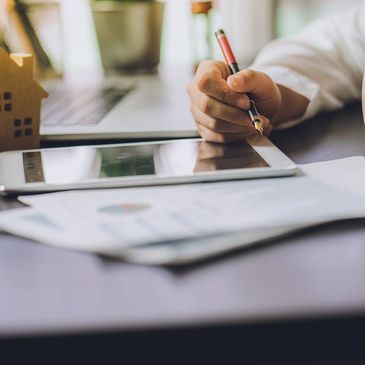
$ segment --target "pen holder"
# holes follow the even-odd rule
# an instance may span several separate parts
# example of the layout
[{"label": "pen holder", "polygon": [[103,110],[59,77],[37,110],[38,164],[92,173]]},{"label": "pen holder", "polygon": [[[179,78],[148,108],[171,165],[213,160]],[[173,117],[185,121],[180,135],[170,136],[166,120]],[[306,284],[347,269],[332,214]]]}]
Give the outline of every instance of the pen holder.
[{"label": "pen holder", "polygon": [[101,1],[94,0],[91,3],[96,32],[103,66],[106,72],[111,71],[138,71],[140,70],[151,71],[155,70],[160,61],[161,38],[163,22],[164,8],[164,2],[160,1]]},{"label": "pen holder", "polygon": [[9,52],[25,52],[33,55],[34,59],[34,66],[36,77],[41,79],[56,78],[62,77],[63,71],[63,53],[64,49],[61,10],[61,0],[24,0],[20,1],[10,0],[0,0],[0,23],[3,23],[3,42]]}]

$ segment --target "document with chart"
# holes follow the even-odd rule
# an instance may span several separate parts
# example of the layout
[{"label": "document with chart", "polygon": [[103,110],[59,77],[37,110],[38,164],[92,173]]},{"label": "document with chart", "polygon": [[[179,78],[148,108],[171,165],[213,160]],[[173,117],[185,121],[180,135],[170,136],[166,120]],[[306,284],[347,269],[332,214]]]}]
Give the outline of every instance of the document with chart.
[{"label": "document with chart", "polygon": [[[20,201],[30,206],[0,213],[0,228],[4,231],[63,248],[123,256],[128,250],[166,243],[178,247],[183,243],[204,241],[207,247],[210,242],[231,247],[228,240],[216,240],[223,235],[235,235],[235,247],[241,242],[249,243],[326,222],[350,218],[365,217],[365,168],[365,157],[354,157],[346,159],[300,166],[302,173],[297,177],[256,180],[195,184],[174,186],[83,191],[75,191],[20,197]],[[220,252],[224,251],[224,247],[220,247]]]}]

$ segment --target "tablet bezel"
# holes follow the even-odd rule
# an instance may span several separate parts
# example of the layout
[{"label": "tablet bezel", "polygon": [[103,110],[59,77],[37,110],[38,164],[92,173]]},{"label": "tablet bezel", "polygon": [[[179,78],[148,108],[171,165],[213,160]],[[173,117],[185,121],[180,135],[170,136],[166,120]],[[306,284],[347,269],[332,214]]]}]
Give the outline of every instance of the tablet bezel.
[{"label": "tablet bezel", "polygon": [[[13,151],[0,153],[0,170],[3,176],[0,177],[0,192],[4,194],[22,194],[85,189],[113,188],[178,184],[230,180],[250,179],[257,178],[287,176],[295,175],[297,171],[297,166],[283,153],[265,137],[255,136],[246,140],[260,156],[268,163],[269,167],[245,168],[239,169],[202,172],[193,175],[170,177],[151,175],[144,175],[125,177],[102,178],[87,180],[81,183],[65,184],[49,184],[43,182],[27,183],[25,179],[22,156],[24,152],[42,152],[42,149]],[[171,143],[182,143],[188,141],[201,141],[201,139],[195,139],[169,140],[146,142],[126,143],[62,147],[56,149],[85,148],[108,148],[141,145],[149,145]]]}]

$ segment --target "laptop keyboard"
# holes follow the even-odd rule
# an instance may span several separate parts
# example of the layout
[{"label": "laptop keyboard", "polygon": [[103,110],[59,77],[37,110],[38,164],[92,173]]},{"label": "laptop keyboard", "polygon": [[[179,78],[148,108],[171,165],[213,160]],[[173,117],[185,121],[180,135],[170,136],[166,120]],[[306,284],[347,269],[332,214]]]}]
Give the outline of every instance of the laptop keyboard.
[{"label": "laptop keyboard", "polygon": [[104,116],[130,92],[132,88],[122,88],[113,86],[104,88],[98,87],[84,88],[72,88],[60,87],[50,91],[49,96],[42,103],[42,126],[77,125],[91,125],[96,124],[102,120]]}]

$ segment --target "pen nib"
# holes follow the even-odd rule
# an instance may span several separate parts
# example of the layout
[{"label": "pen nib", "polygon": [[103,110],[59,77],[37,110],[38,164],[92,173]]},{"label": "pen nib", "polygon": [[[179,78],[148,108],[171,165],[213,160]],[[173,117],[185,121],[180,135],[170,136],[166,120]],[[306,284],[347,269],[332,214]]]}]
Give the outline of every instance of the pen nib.
[{"label": "pen nib", "polygon": [[255,129],[256,129],[261,136],[265,135],[264,134],[263,128],[261,123],[259,121],[255,121],[254,124]]}]

